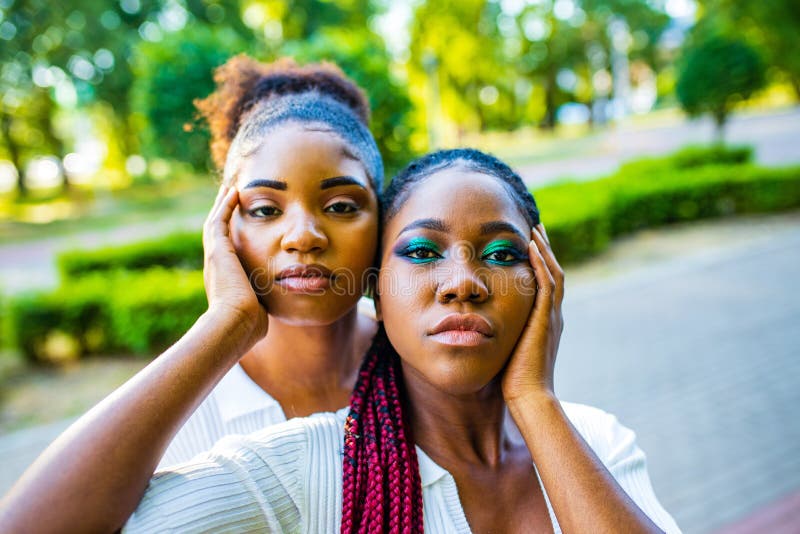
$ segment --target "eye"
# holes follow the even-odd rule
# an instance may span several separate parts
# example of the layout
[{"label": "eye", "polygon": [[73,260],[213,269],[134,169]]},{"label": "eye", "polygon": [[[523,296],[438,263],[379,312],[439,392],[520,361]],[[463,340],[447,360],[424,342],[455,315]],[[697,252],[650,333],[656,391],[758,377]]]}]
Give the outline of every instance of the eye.
[{"label": "eye", "polygon": [[327,213],[344,214],[348,214],[356,212],[360,208],[355,202],[337,201],[325,207],[324,211]]},{"label": "eye", "polygon": [[493,244],[488,247],[482,256],[483,260],[500,265],[512,265],[524,259],[524,254],[520,252],[517,248],[510,244],[500,243],[496,244]]},{"label": "eye", "polygon": [[281,214],[281,211],[277,207],[273,206],[265,205],[267,206],[262,206],[249,210],[248,213],[251,217],[258,218],[266,218],[275,217]]},{"label": "eye", "polygon": [[435,250],[425,247],[420,246],[412,249],[408,251],[405,255],[411,259],[420,260],[432,260],[441,257]]},{"label": "eye", "polygon": [[396,250],[397,255],[405,258],[414,263],[427,263],[443,258],[438,248],[434,243],[426,239],[427,240],[414,240],[407,245]]}]

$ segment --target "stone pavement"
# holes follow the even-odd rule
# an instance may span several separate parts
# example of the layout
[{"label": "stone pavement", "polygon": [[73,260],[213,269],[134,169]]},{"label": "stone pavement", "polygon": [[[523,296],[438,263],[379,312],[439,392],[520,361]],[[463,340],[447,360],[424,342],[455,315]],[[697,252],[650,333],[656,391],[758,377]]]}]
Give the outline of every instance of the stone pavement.
[{"label": "stone pavement", "polygon": [[[739,219],[726,223],[708,223],[665,232],[647,232],[620,244],[612,251],[614,271],[590,264],[568,275],[564,308],[565,326],[556,374],[557,392],[561,398],[595,405],[613,413],[638,434],[640,445],[648,455],[650,472],[656,494],[686,532],[706,533],[742,520],[763,507],[800,490],[800,288],[795,284],[800,264],[800,214],[776,217]],[[782,532],[800,532],[800,510],[795,509],[791,526]]]},{"label": "stone pavement", "polygon": [[[800,489],[800,347],[800,290],[794,284],[800,264],[800,213],[776,216],[739,218],[643,232],[614,245],[611,250],[587,264],[568,269],[564,312],[566,323],[556,374],[557,393],[564,399],[592,404],[616,414],[623,423],[635,429],[648,458],[652,483],[662,503],[686,533],[735,532],[739,534],[758,532],[799,532],[800,510],[792,506]],[[21,470],[67,423],[62,423],[0,437],[0,493],[5,491]],[[777,519],[765,522],[764,514]]]},{"label": "stone pavement", "polygon": [[[528,185],[537,187],[567,176],[585,180],[607,175],[617,170],[622,162],[639,157],[664,155],[690,144],[709,144],[714,138],[714,127],[710,118],[688,121],[674,115],[644,126],[633,121],[623,122],[580,141],[580,148],[568,156],[538,161],[534,163],[519,165],[518,171]],[[800,152],[797,148],[800,137],[800,106],[766,113],[740,113],[732,116],[726,128],[726,142],[733,144],[746,144],[754,147],[756,162],[768,166],[781,166],[800,163]],[[560,143],[568,146],[571,141],[565,140]]]}]

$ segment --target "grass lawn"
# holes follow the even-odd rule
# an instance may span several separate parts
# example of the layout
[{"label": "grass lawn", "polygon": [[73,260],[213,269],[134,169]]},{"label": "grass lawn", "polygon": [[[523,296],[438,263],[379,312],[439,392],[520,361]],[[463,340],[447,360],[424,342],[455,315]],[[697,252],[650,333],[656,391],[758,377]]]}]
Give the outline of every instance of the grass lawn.
[{"label": "grass lawn", "polygon": [[4,353],[0,355],[0,435],[29,427],[57,421],[82,414],[146,365],[150,361],[142,358],[91,358],[63,367],[49,367],[29,366],[14,354]]}]

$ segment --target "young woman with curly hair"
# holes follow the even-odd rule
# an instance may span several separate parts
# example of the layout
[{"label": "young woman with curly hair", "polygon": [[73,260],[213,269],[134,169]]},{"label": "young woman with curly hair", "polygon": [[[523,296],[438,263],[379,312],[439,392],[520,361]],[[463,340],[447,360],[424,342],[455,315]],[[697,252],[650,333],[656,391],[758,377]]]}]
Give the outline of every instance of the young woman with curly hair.
[{"label": "young woman with curly hair", "polygon": [[[118,529],[135,507],[159,461],[164,466],[187,459],[208,448],[225,435],[251,432],[291,418],[346,407],[362,358],[377,328],[374,318],[357,311],[377,257],[379,193],[383,179],[382,159],[368,127],[369,107],[363,92],[333,64],[296,65],[290,58],[266,64],[238,55],[215,71],[216,91],[196,105],[210,127],[212,157],[222,176],[222,186],[204,227],[204,276],[209,308],[183,337],[125,385],[85,415],[52,444],[4,499],[0,512],[4,532],[24,524],[26,531],[37,528],[22,519],[32,512],[40,529],[93,531]],[[221,212],[226,213],[226,225],[216,225]]]}]

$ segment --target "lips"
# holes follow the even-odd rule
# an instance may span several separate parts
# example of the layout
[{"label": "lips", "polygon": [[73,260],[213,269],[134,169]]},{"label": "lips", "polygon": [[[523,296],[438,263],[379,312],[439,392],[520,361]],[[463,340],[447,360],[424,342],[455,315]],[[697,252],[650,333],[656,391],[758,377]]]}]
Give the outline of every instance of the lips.
[{"label": "lips", "polygon": [[476,314],[462,314],[454,313],[444,317],[430,330],[428,334],[433,340],[447,345],[468,346],[473,346],[478,345],[483,342],[492,337],[494,333],[491,324],[481,316]]},{"label": "lips", "polygon": [[311,264],[309,265],[294,265],[280,271],[275,279],[275,283],[286,290],[291,292],[308,293],[314,294],[319,293],[330,287],[333,277],[331,272],[327,267],[317,264]]}]

